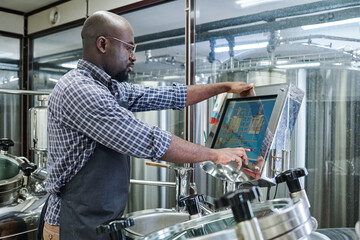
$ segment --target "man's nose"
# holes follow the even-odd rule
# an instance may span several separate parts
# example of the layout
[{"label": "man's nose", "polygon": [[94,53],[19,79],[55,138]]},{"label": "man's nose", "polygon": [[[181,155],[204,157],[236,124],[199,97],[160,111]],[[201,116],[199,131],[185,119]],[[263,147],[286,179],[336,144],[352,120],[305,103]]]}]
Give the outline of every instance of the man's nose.
[{"label": "man's nose", "polygon": [[133,51],[130,55],[130,60],[133,62],[137,61],[136,60],[135,52],[134,54]]}]

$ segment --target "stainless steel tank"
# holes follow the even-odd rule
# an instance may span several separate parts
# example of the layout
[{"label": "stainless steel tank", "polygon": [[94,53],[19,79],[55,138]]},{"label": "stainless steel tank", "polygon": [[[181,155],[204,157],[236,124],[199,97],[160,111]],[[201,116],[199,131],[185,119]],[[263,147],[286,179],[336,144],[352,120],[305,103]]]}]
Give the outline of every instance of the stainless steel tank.
[{"label": "stainless steel tank", "polygon": [[0,139],[0,225],[0,239],[36,239],[36,234],[41,210],[47,197],[47,193],[44,189],[44,182],[47,175],[45,169],[39,169],[34,172],[36,166],[30,163],[24,158],[11,155],[7,153],[9,147],[14,145],[14,142],[9,139]]},{"label": "stainless steel tank", "polygon": [[[255,216],[257,217],[264,239],[301,239],[311,234],[315,227],[310,215],[309,209],[307,207],[301,200],[284,199],[276,199],[269,201],[261,202],[252,204],[252,208]],[[236,223],[231,210],[225,210],[203,217],[174,225],[143,237],[139,237],[138,239],[154,240],[165,239],[211,239],[214,235],[219,237],[215,239],[237,239],[234,227]],[[225,230],[225,232],[220,232]]]},{"label": "stainless steel tank", "polygon": [[138,238],[171,226],[180,223],[187,221],[191,218],[188,213],[181,213],[174,210],[168,209],[150,209],[148,210],[143,210],[130,213],[126,215],[126,218],[132,218],[134,221],[134,226],[125,229],[127,237],[135,239]]},{"label": "stainless steel tank", "polygon": [[[295,68],[282,69],[269,66],[261,66],[262,60],[268,60],[268,54],[267,49],[250,50],[236,56],[235,69],[226,69],[222,66],[215,72],[216,82],[233,81],[241,81],[255,84],[255,91],[257,86],[285,83],[291,83],[304,90],[305,94],[291,141],[290,167],[305,167],[310,171],[305,183],[305,188],[312,204],[311,213],[319,222],[320,228],[353,227],[359,219],[359,201],[360,165],[358,159],[360,150],[358,129],[359,121],[359,81],[360,74],[357,63],[348,52],[324,47],[311,45],[283,44],[276,48],[274,54],[278,60],[302,58],[314,57],[319,60],[321,65],[317,67],[306,66]],[[217,198],[222,192],[222,181],[214,178],[204,172],[200,167],[195,166],[195,179],[199,192]],[[277,196],[282,197],[288,196],[284,188],[278,187]],[[195,138],[203,135],[203,129],[194,129]],[[199,121],[205,112],[197,112],[195,121]],[[272,188],[271,196],[274,192]]]},{"label": "stainless steel tank", "polygon": [[29,185],[28,187],[24,189],[16,200],[16,201],[0,208],[0,231],[1,235],[0,239],[18,239],[37,240],[36,235],[41,211],[48,196],[43,187],[43,183],[46,177],[46,173],[43,169],[39,169],[32,173]]},{"label": "stainless steel tank", "polygon": [[17,158],[11,157],[7,155],[0,153],[0,207],[8,205],[13,203],[17,200],[19,196],[19,192],[22,186],[23,180],[23,173],[19,170],[19,166],[21,163]]},{"label": "stainless steel tank", "polygon": [[48,103],[49,95],[38,95],[37,98],[40,102],[40,106],[36,106],[29,109],[29,126],[28,130],[29,138],[29,142],[28,140],[30,150],[39,151],[47,151],[48,142],[47,127],[47,107]]}]

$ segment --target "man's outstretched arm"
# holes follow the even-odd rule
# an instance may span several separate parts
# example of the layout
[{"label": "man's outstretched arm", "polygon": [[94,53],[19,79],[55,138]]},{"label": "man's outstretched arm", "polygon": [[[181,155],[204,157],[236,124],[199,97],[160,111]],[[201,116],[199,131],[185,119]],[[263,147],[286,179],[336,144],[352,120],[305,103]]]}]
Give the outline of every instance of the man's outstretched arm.
[{"label": "man's outstretched arm", "polygon": [[238,169],[240,169],[243,161],[247,166],[248,160],[246,152],[252,151],[250,149],[240,148],[232,148],[216,149],[212,149],[186,141],[172,134],[170,145],[165,154],[161,158],[161,160],[176,163],[194,163],[206,161],[212,161],[217,164],[223,164],[227,165],[232,161],[236,161],[238,164]]},{"label": "man's outstretched arm", "polygon": [[220,82],[222,83],[207,84],[195,85],[191,85],[187,86],[187,97],[186,106],[188,106],[202,101],[214,96],[225,92],[232,93],[237,93],[244,97],[249,96],[253,96],[254,94],[253,87],[254,89],[254,84],[250,84],[242,82]]}]

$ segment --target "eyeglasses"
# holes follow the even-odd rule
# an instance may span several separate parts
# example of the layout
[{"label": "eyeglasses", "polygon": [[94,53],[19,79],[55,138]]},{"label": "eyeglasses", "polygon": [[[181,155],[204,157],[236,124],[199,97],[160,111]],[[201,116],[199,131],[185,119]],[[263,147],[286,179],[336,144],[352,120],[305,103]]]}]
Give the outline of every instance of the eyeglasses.
[{"label": "eyeglasses", "polygon": [[126,49],[133,54],[134,54],[136,50],[136,46],[138,45],[135,44],[133,45],[119,39],[115,37],[111,37],[111,36],[109,37],[104,37],[106,38],[110,38],[120,42],[126,45]]}]

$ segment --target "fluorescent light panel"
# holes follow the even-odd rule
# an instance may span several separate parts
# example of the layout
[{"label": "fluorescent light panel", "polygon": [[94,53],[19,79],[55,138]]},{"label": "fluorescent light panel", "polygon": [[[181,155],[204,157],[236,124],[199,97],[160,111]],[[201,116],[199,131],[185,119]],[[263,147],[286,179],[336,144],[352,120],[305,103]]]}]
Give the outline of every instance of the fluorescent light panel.
[{"label": "fluorescent light panel", "polygon": [[58,82],[58,80],[53,78],[49,78],[48,80],[54,82]]},{"label": "fluorescent light panel", "polygon": [[77,68],[77,64],[66,63],[62,63],[64,64],[59,65],[65,68],[70,68],[74,69]]},{"label": "fluorescent light panel", "polygon": [[301,27],[304,30],[308,30],[320,28],[329,27],[334,26],[347,24],[360,22],[360,18],[354,18],[350,19],[338,21],[329,22],[325,23],[309,25],[305,25]]},{"label": "fluorescent light panel", "polygon": [[17,81],[20,79],[17,77],[13,76],[12,75],[9,81],[10,82]]},{"label": "fluorescent light panel", "polygon": [[281,1],[279,0],[239,0],[235,2],[236,4],[240,5],[241,9],[242,8],[250,7],[262,4],[264,4],[272,2]]},{"label": "fluorescent light panel", "polygon": [[[268,42],[261,42],[259,43],[247,44],[241,45],[237,45],[234,47],[234,51],[239,50],[245,50],[252,49],[263,48],[267,46],[268,44]],[[220,48],[215,48],[215,52],[219,53],[220,52],[224,52],[229,51],[229,47],[218,47]]]},{"label": "fluorescent light panel", "polygon": [[320,66],[320,63],[318,62],[314,62],[312,63],[307,63],[293,64],[277,65],[276,64],[276,68],[285,68],[283,69],[287,68],[285,69],[292,68],[297,68],[312,67],[316,67]]},{"label": "fluorescent light panel", "polygon": [[163,79],[165,80],[178,79],[180,78],[180,76],[172,75],[168,76],[164,76]]}]

